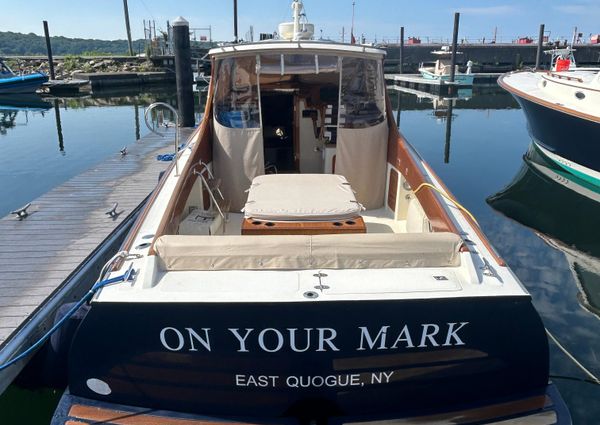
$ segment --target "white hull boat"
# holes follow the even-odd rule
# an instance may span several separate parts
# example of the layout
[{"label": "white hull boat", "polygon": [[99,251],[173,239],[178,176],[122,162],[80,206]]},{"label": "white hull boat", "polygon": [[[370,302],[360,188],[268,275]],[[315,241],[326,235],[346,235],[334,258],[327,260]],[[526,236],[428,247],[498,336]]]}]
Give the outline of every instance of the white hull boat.
[{"label": "white hull boat", "polygon": [[167,171],[123,247],[124,253],[104,278],[126,279],[103,287],[94,298],[71,346],[68,389],[55,415],[54,424],[121,421],[132,416],[163,423],[243,422],[248,423],[352,423],[393,419],[405,423],[496,423],[518,417],[521,424],[569,424],[569,414],[555,388],[549,383],[548,344],[542,323],[525,288],[488,242],[472,216],[458,202],[431,169],[399,133],[387,98],[383,73],[384,51],[364,46],[307,41],[272,41],[220,47],[211,51],[213,70],[204,120],[176,161],[179,167]]}]

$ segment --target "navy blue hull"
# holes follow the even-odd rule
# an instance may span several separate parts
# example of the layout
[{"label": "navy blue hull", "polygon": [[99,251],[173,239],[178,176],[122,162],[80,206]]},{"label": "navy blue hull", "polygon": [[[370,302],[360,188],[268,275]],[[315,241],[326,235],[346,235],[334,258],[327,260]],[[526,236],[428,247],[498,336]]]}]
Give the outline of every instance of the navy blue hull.
[{"label": "navy blue hull", "polygon": [[[397,413],[403,415],[434,411],[529,392],[544,392],[548,381],[548,347],[543,325],[528,297],[496,297],[476,301],[469,299],[294,303],[94,303],[76,335],[70,355],[69,388],[73,395],[107,402],[195,413],[267,417],[290,416],[318,416]],[[430,339],[423,334],[432,332],[436,334]]]},{"label": "navy blue hull", "polygon": [[600,171],[600,123],[577,117],[536,103],[518,96],[514,96],[526,114],[531,134],[537,143],[549,151],[561,157],[593,170]]}]

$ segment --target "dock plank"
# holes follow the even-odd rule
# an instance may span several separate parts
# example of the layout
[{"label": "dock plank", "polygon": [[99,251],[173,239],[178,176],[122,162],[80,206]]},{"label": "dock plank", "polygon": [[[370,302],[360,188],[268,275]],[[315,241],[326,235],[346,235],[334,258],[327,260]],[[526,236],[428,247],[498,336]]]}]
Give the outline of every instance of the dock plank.
[{"label": "dock plank", "polygon": [[[174,132],[164,138],[151,134],[128,145],[128,155],[116,154],[67,181],[31,202],[30,215],[22,221],[12,214],[0,218],[0,357],[13,338],[41,311],[40,306],[44,305],[73,272],[144,200],[158,183],[159,173],[167,168],[171,162],[156,161],[157,154],[172,153]],[[115,202],[119,203],[117,210],[120,214],[114,219],[105,214]],[[194,129],[181,129],[181,140],[187,140]],[[0,392],[4,389],[5,385],[0,385]]]}]

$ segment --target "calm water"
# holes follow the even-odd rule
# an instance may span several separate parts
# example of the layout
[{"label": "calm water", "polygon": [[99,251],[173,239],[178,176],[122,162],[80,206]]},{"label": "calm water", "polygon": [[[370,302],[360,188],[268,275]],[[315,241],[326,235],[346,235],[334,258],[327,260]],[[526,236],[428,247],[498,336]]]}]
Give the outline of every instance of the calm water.
[{"label": "calm water", "polygon": [[[600,239],[597,235],[600,227],[600,195],[584,187],[587,197],[565,188],[544,175],[550,168],[532,152],[524,115],[509,95],[494,90],[470,95],[469,99],[456,101],[451,111],[441,101],[418,98],[411,94],[390,93],[395,113],[399,117],[401,131],[441,177],[454,194],[476,217],[493,244],[532,294],[536,306],[549,330],[591,371],[600,376],[600,319],[590,311],[600,312]],[[0,108],[0,213],[5,214],[111,155],[115,155],[125,145],[132,143],[137,134],[147,133],[143,124],[143,107],[155,100],[173,100],[164,93],[129,96],[57,100],[62,130],[57,130],[55,101],[51,101],[46,112],[16,112]],[[575,424],[597,424],[600,416],[600,387],[580,380],[586,377],[551,343],[551,373],[571,411]],[[13,386],[0,399],[0,424],[47,424],[60,392],[45,389],[26,390]],[[15,415],[25,406],[31,416],[25,420]]]}]

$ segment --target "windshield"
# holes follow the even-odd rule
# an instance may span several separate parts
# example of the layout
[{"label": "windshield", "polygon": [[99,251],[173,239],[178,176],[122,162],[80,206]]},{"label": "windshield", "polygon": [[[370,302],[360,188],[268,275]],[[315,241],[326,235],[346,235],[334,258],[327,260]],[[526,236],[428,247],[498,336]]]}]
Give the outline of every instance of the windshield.
[{"label": "windshield", "polygon": [[274,84],[288,89],[301,91],[309,86],[320,85],[329,87],[337,92],[336,101],[339,113],[338,125],[342,128],[363,128],[376,125],[384,120],[385,94],[381,60],[356,57],[301,53],[267,53],[258,55],[231,57],[217,60],[217,83],[215,91],[215,118],[222,125],[232,128],[253,128],[260,127],[260,85],[267,84],[271,90]]}]

